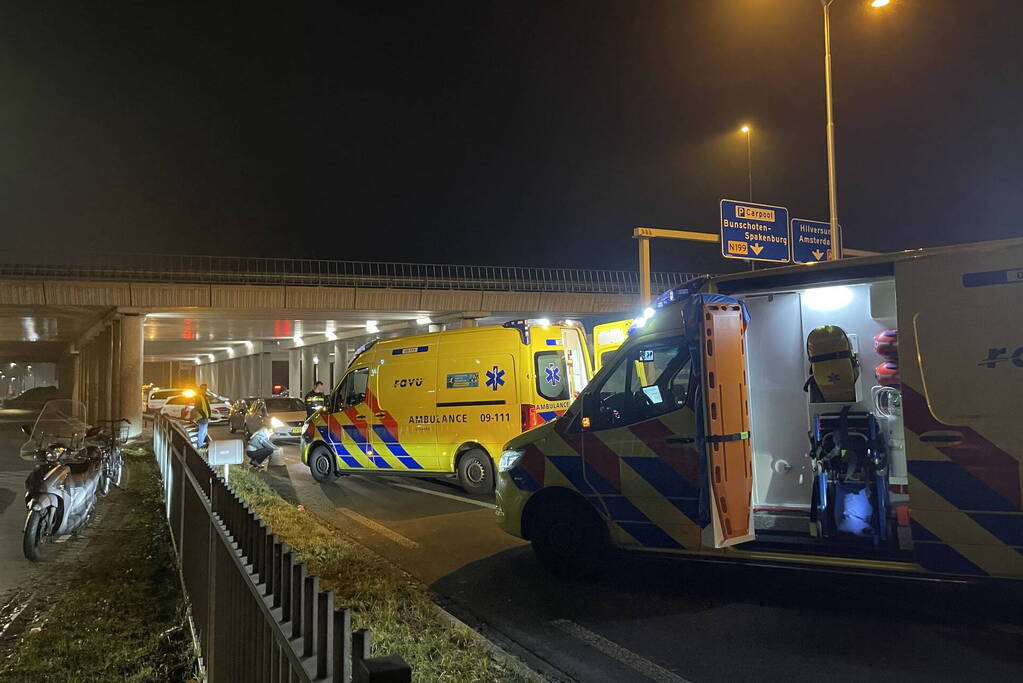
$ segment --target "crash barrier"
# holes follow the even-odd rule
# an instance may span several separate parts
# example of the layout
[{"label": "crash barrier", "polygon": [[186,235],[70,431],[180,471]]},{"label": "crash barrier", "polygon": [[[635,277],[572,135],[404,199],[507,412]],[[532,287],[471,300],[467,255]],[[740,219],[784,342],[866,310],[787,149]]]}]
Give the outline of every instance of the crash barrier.
[{"label": "crash barrier", "polygon": [[[44,249],[44,253],[25,254],[0,251],[0,278],[31,278],[205,284],[251,284],[309,286],[338,286],[368,288],[455,289],[468,290],[639,295],[639,272],[622,270],[463,265],[214,256],[103,253],[89,254],[77,251],[65,254]],[[699,274],[678,272],[653,272],[651,276],[651,291],[659,292],[674,288]]]},{"label": "crash barrier", "polygon": [[201,660],[210,683],[242,681],[332,681],[336,683],[383,683],[411,681],[411,670],[400,656],[370,658],[370,633],[365,630],[352,631],[350,608],[335,608],[333,592],[320,590],[318,577],[309,574],[306,567],[197,452],[186,430],[176,421],[156,415],[153,432],[154,448],[163,480],[166,512],[191,610]]}]

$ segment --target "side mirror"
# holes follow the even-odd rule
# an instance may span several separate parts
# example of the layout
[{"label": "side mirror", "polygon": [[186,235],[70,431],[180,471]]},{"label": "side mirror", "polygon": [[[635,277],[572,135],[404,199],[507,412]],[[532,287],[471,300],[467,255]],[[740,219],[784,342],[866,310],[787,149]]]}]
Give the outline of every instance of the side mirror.
[{"label": "side mirror", "polygon": [[32,435],[32,428],[30,425],[22,424],[21,429],[27,436],[31,437]]},{"label": "side mirror", "polygon": [[599,408],[599,394],[591,392],[582,393],[582,401],[580,419],[580,425],[584,430],[592,428],[598,420]]}]

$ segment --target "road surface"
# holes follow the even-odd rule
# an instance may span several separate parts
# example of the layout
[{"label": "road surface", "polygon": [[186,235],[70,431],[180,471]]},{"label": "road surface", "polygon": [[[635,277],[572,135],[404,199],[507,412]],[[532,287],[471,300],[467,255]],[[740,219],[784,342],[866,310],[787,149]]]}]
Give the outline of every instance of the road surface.
[{"label": "road surface", "polygon": [[[582,681],[864,681],[1023,681],[1023,606],[1019,591],[1002,592],[970,586],[750,567],[733,567],[631,555],[616,556],[606,575],[594,581],[561,581],[539,567],[528,545],[501,532],[495,524],[492,498],[472,498],[451,482],[398,476],[344,477],[329,485],[314,482],[294,446],[285,446],[287,466],[270,468],[266,478],[283,496],[331,520],[349,535],[426,583],[450,610],[548,675]],[[224,428],[213,428],[213,437],[228,437]]]}]

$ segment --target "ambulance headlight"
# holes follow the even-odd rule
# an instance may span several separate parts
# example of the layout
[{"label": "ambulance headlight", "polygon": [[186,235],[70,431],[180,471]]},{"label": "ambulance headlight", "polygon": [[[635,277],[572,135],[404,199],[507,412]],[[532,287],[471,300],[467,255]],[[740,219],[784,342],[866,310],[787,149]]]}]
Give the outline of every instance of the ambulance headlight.
[{"label": "ambulance headlight", "polygon": [[270,422],[271,426],[275,429],[280,428],[284,426],[284,424],[281,420],[276,417],[271,417]]},{"label": "ambulance headlight", "polygon": [[506,472],[514,468],[522,458],[525,452],[523,450],[511,449],[503,451],[503,452],[499,460],[498,472]]}]

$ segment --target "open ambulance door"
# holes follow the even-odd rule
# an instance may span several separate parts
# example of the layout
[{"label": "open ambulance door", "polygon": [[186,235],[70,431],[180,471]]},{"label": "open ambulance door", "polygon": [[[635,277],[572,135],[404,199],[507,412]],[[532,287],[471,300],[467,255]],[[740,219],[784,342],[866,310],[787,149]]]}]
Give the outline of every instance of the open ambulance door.
[{"label": "open ambulance door", "polygon": [[599,371],[606,361],[610,359],[618,348],[624,344],[628,337],[628,331],[633,323],[633,319],[628,319],[597,325],[593,327],[594,363],[594,372]]},{"label": "open ambulance door", "polygon": [[706,455],[711,498],[710,510],[716,549],[754,540],[752,517],[752,468],[744,336],[745,326],[744,314],[740,303],[704,302],[700,305],[702,341]]},{"label": "open ambulance door", "polygon": [[915,561],[926,569],[937,572],[1023,578],[1023,427],[1019,416],[1023,398],[1023,239],[963,246],[963,247],[896,263],[896,289],[899,320],[899,359],[909,478],[909,509]]}]

